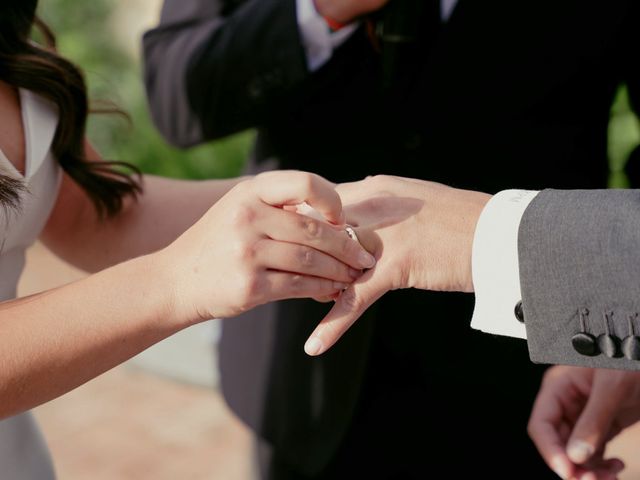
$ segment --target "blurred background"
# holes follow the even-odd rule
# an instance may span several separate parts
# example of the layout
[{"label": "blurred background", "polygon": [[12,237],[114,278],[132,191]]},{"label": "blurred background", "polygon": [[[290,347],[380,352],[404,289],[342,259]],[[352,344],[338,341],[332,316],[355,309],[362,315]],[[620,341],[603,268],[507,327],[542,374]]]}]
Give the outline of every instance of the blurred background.
[{"label": "blurred background", "polygon": [[[36,411],[52,449],[60,480],[93,479],[203,479],[252,480],[254,476],[250,456],[253,440],[249,432],[229,413],[218,391],[215,344],[219,334],[219,325],[214,321],[190,329],[150,349],[126,364]],[[140,35],[158,21],[161,0],[93,0],[89,3],[66,0],[41,1],[41,15],[57,34],[59,50],[85,70],[93,101],[112,101],[131,116],[132,124],[115,115],[94,115],[90,122],[90,138],[106,158],[128,161],[139,166],[144,172],[173,177],[190,178],[228,177],[238,175],[251,148],[253,132],[249,131],[187,152],[176,150],[167,145],[156,132],[148,114],[141,80]],[[628,184],[622,169],[628,154],[640,141],[640,131],[637,120],[629,108],[625,90],[621,88],[612,112],[610,130],[611,187],[624,187]],[[79,278],[83,274],[59,262],[38,245],[30,251],[28,266],[21,283],[21,295],[31,293]],[[630,465],[623,479],[640,478],[640,428],[623,436],[612,448]]]}]

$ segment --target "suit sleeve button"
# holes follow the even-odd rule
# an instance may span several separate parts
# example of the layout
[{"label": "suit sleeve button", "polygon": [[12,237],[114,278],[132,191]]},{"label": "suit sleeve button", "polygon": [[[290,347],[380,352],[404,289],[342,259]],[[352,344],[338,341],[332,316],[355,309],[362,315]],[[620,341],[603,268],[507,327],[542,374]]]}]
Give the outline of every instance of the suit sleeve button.
[{"label": "suit sleeve button", "polygon": [[580,332],[572,337],[572,344],[575,351],[584,356],[595,356],[599,355],[600,351],[596,340],[594,336],[588,333]]},{"label": "suit sleeve button", "polygon": [[601,334],[597,339],[598,346],[601,352],[606,356],[610,358],[618,358],[622,357],[620,345],[620,339],[616,336],[608,334]]},{"label": "suit sleeve button", "polygon": [[628,335],[622,342],[621,349],[625,357],[630,360],[640,360],[640,337],[633,335]]},{"label": "suit sleeve button", "polygon": [[516,305],[514,309],[514,313],[516,318],[520,323],[524,323],[525,319],[524,318],[524,313],[522,303],[522,301],[519,301]]}]

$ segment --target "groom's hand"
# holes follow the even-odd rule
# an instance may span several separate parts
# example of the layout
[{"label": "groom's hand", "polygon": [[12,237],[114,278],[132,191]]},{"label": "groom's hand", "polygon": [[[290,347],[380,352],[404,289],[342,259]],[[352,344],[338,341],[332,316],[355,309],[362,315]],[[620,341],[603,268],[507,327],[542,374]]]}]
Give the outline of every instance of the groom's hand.
[{"label": "groom's hand", "polygon": [[330,348],[367,308],[388,291],[403,288],[417,288],[427,290],[472,292],[473,288],[471,272],[471,252],[477,219],[491,196],[483,193],[456,189],[430,182],[387,176],[377,176],[358,182],[339,185],[337,190],[342,199],[348,223],[355,227],[360,243],[377,258],[377,264],[342,293],[329,313],[316,329],[305,345],[305,351],[311,355],[318,355]]},{"label": "groom's hand", "polygon": [[624,429],[640,420],[640,372],[615,371],[562,366],[549,369],[546,374],[534,406],[528,429],[531,437],[545,461],[561,478],[583,480],[615,480],[625,464],[617,458],[604,458],[607,443]]}]

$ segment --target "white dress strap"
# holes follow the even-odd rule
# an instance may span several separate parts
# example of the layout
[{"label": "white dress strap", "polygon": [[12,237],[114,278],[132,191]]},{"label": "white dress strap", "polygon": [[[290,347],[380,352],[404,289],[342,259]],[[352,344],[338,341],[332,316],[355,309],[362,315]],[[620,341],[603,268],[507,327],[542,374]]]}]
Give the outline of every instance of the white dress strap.
[{"label": "white dress strap", "polygon": [[5,156],[4,152],[0,148],[0,174],[13,178],[20,179],[23,177],[20,173],[9,159]]},{"label": "white dress strap", "polygon": [[38,171],[49,152],[58,124],[58,110],[56,106],[42,97],[28,90],[20,89],[20,94],[24,118],[26,153],[25,177],[28,178],[34,175]]}]

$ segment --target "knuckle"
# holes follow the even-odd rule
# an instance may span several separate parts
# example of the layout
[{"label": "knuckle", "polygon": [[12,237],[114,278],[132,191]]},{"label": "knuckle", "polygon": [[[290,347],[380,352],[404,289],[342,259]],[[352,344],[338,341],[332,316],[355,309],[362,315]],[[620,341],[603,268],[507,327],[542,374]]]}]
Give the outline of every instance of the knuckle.
[{"label": "knuckle", "polygon": [[247,205],[238,205],[232,213],[231,220],[232,225],[238,228],[246,228],[254,222],[256,218],[256,212],[251,206]]},{"label": "knuckle", "polygon": [[245,196],[256,188],[257,181],[257,177],[240,182],[233,187],[231,191],[235,194],[239,195],[244,197]]},{"label": "knuckle", "polygon": [[541,384],[546,387],[554,384],[557,380],[562,371],[559,367],[555,367],[547,370],[543,375]]},{"label": "knuckle", "polygon": [[352,311],[359,311],[362,306],[362,302],[356,292],[353,288],[347,288],[341,295],[341,304],[345,310]]},{"label": "knuckle", "polygon": [[299,172],[298,177],[298,181],[303,189],[308,193],[314,193],[317,187],[317,179],[315,175],[311,173],[305,172]]},{"label": "knuckle", "polygon": [[257,252],[256,245],[251,243],[243,242],[239,242],[236,248],[236,252],[238,260],[243,264],[251,264],[255,260]]},{"label": "knuckle", "polygon": [[280,175],[286,174],[282,171],[267,171],[265,172],[261,172],[254,176],[252,180],[255,184],[259,184],[263,182],[269,182],[275,178]]},{"label": "knuckle", "polygon": [[527,435],[528,433],[529,437],[533,437],[534,435],[534,425],[531,419],[530,419],[527,424],[526,431],[527,429]]},{"label": "knuckle", "polygon": [[258,296],[261,290],[261,279],[259,274],[255,271],[249,271],[244,275],[239,289],[240,293],[241,302],[244,306],[252,304]]},{"label": "knuckle", "polygon": [[300,293],[304,288],[304,277],[301,275],[293,275],[290,280],[290,288],[293,293]]},{"label": "knuckle", "polygon": [[315,265],[316,257],[313,250],[309,248],[301,248],[300,253],[300,262],[303,267],[307,268],[311,268]]},{"label": "knuckle", "polygon": [[384,182],[388,180],[388,176],[386,175],[373,175],[375,176],[368,177],[366,180],[369,184],[375,187],[385,183]]},{"label": "knuckle", "polygon": [[307,217],[303,217],[301,221],[301,228],[305,233],[306,237],[312,240],[319,238],[321,235],[322,230],[319,223],[315,220]]},{"label": "knuckle", "polygon": [[526,429],[528,436],[536,443],[537,443],[539,435],[539,428],[537,423],[534,419],[530,419],[528,423]]}]

